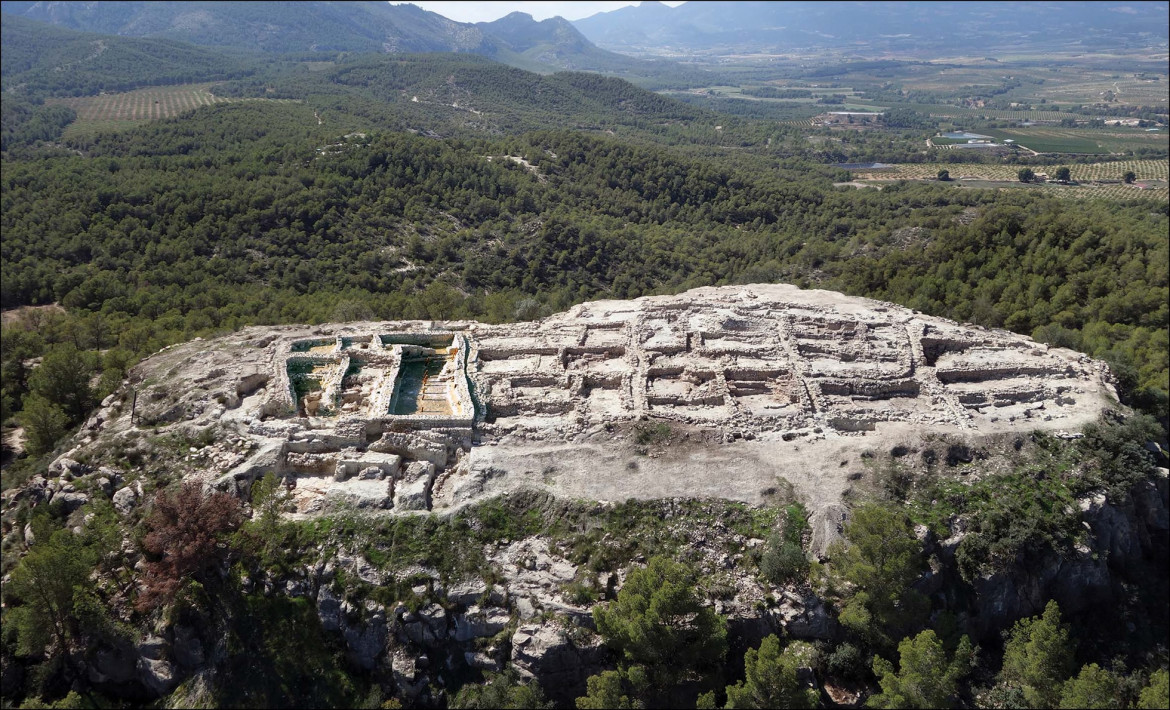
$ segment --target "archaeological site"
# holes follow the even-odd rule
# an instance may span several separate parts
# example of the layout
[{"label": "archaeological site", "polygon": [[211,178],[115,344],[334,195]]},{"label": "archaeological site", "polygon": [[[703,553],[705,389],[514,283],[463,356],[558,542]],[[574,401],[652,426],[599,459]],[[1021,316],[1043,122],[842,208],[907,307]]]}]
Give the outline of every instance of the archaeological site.
[{"label": "archaeological site", "polygon": [[393,513],[447,510],[507,490],[535,486],[559,495],[602,501],[679,496],[724,498],[757,504],[780,477],[793,484],[814,510],[835,503],[863,465],[862,454],[926,436],[980,437],[1008,431],[1073,430],[1096,417],[1114,396],[1106,367],[1086,356],[1036,343],[1014,334],[953,323],[880,302],[780,285],[696,289],[677,296],[586,303],[541,321],[508,325],[455,322],[348,323],[316,327],[253,327],[223,338],[174,346],[141,364],[134,372],[135,410],[113,401],[90,422],[108,435],[137,424],[228,428],[235,447],[215,455],[203,453],[195,469],[208,483],[244,496],[257,478],[274,472],[293,494],[295,516],[310,515],[340,504]]},{"label": "archaeological site", "polygon": [[[958,324],[886,303],[783,284],[699,288],[678,295],[584,303],[542,320],[503,325],[463,321],[350,322],[313,326],[262,326],[167,347],[136,365],[43,475],[6,497],[5,510],[50,501],[83,526],[87,501],[109,498],[107,520],[153,519],[166,484],[236,504],[264,536],[246,538],[273,568],[240,568],[239,591],[257,604],[302,603],[354,669],[384,673],[396,696],[422,707],[441,702],[438,687],[454,674],[513,672],[565,707],[587,691],[587,679],[613,665],[594,615],[664,539],[704,570],[714,612],[724,616],[736,644],[757,644],[767,634],[831,643],[844,633],[823,594],[807,584],[772,586],[777,524],[791,508],[802,514],[800,564],[836,564],[833,545],[847,535],[859,499],[882,494],[891,470],[977,488],[1017,460],[1013,452],[1076,446],[1087,426],[1118,410],[1114,376],[1103,362],[1000,330]],[[1164,468],[1157,478],[1135,484],[1131,507],[1117,514],[1100,492],[1061,507],[1089,527],[1093,544],[1027,567],[1025,578],[999,573],[973,578],[977,595],[967,628],[990,638],[1009,621],[1041,610],[1044,589],[1072,614],[1108,598],[1112,577],[1105,561],[1135,563],[1166,523]],[[149,696],[202,697],[185,681],[208,669],[213,637],[188,620],[96,656],[87,678],[103,687],[133,681]],[[933,557],[953,567],[973,523],[952,513],[935,533],[921,524],[913,529]],[[860,693],[832,680],[823,686],[834,702],[855,702]],[[941,594],[941,577],[926,575],[914,588]],[[313,542],[287,542],[292,534],[318,536]],[[152,564],[141,555],[126,564]]]}]

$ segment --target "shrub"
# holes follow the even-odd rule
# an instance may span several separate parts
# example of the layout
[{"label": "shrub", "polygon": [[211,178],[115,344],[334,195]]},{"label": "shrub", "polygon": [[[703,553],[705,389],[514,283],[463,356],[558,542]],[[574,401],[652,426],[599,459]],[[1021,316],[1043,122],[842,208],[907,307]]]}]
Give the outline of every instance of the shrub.
[{"label": "shrub", "polygon": [[868,671],[867,660],[857,646],[849,642],[845,642],[836,647],[827,657],[825,669],[830,675],[850,679],[862,679]]},{"label": "shrub", "polygon": [[226,550],[222,537],[239,527],[243,520],[241,506],[237,499],[225,493],[217,492],[205,497],[198,482],[185,482],[174,494],[156,493],[152,511],[145,521],[146,534],[142,546],[147,554],[145,590],[137,603],[141,610],[153,609],[172,600],[186,578],[199,576],[221,559]]},{"label": "shrub", "polygon": [[1137,706],[1143,710],[1170,707],[1170,673],[1165,669],[1159,669],[1152,674],[1148,685],[1141,691]]},{"label": "shrub", "polygon": [[672,433],[669,425],[663,422],[654,422],[656,423],[639,424],[635,426],[635,443],[640,446],[646,446],[664,443],[668,441]]},{"label": "shrub", "polygon": [[809,567],[809,563],[802,548],[798,545],[786,540],[780,534],[774,534],[767,539],[765,550],[760,561],[761,572],[766,579],[776,585],[780,585],[797,581],[807,575]]},{"label": "shrub", "polygon": [[94,396],[89,383],[94,367],[91,357],[71,344],[61,344],[48,351],[42,362],[29,376],[29,387],[31,392],[40,396],[59,407],[68,418],[69,424],[74,425],[80,423],[94,404]]},{"label": "shrub", "polygon": [[503,673],[490,674],[483,684],[465,684],[450,702],[450,708],[465,708],[469,709],[486,708],[529,709],[551,708],[552,704],[547,701],[538,682],[521,683],[518,674],[512,669]]},{"label": "shrub", "polygon": [[809,562],[804,552],[803,544],[805,535],[809,529],[807,521],[808,514],[803,505],[797,502],[786,506],[783,515],[783,525],[782,532],[769,536],[760,560],[760,569],[765,578],[777,585],[799,581],[808,576]]},{"label": "shrub", "polygon": [[1080,449],[1096,459],[1095,481],[1103,487],[1112,501],[1122,503],[1128,499],[1130,489],[1154,468],[1154,458],[1144,447],[1145,442],[1160,440],[1160,428],[1154,417],[1139,414],[1127,418],[1124,422],[1111,424],[1091,424],[1084,429],[1084,436],[1078,443]]},{"label": "shrub", "polygon": [[1070,640],[1068,627],[1062,623],[1059,607],[1055,601],[1049,601],[1042,616],[1018,621],[1010,632],[1004,649],[1003,664],[999,677],[1000,683],[1020,688],[1030,707],[1055,707],[1060,699],[1061,687],[1073,670],[1073,646]]},{"label": "shrub", "polygon": [[52,452],[55,445],[68,431],[69,417],[56,405],[38,394],[31,394],[24,400],[24,408],[19,416],[26,433],[25,446],[31,456],[40,456]]},{"label": "shrub", "polygon": [[843,531],[848,547],[836,542],[830,552],[837,576],[849,583],[850,591],[841,608],[840,620],[843,625],[873,643],[887,646],[910,629],[919,628],[929,606],[928,600],[910,587],[926,566],[921,545],[909,520],[904,513],[876,504],[865,504],[856,509]]},{"label": "shrub", "polygon": [[576,707],[580,710],[628,710],[645,706],[638,697],[646,692],[645,679],[640,668],[628,670],[606,671],[587,679],[587,694],[576,699]]},{"label": "shrub", "polygon": [[[6,604],[13,608],[5,614],[5,625],[11,624],[17,629],[18,653],[29,656],[40,656],[52,641],[59,652],[66,649],[68,640],[75,637],[77,630],[74,606],[78,593],[88,588],[88,578],[93,568],[94,558],[92,551],[80,544],[71,531],[57,530],[50,535],[44,526],[35,525],[38,540],[12,573],[11,579],[5,586]],[[14,598],[23,603],[13,607]]]},{"label": "shrub", "polygon": [[1096,663],[1085,665],[1076,677],[1069,680],[1062,686],[1059,708],[1073,710],[1079,708],[1121,708],[1126,706],[1121,697],[1120,679],[1109,670],[1100,668]]}]

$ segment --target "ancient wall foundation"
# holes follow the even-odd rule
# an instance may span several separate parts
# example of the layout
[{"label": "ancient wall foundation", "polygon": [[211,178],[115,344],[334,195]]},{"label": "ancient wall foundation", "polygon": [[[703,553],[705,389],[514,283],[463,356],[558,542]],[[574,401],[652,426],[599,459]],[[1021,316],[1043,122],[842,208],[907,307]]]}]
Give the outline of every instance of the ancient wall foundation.
[{"label": "ancient wall foundation", "polygon": [[[413,510],[437,500],[450,502],[481,488],[477,461],[498,459],[508,446],[589,446],[656,419],[682,431],[725,432],[716,439],[783,443],[825,438],[861,446],[884,431],[989,433],[1015,429],[1075,427],[1094,417],[1114,396],[1107,367],[1082,355],[1043,345],[1007,332],[957,324],[874,301],[779,285],[696,289],[681,295],[586,303],[538,322],[498,325],[468,322],[358,324],[266,331],[261,342],[270,370],[249,359],[223,401],[247,399],[249,409],[233,415],[270,444],[231,473],[243,491],[255,476],[274,471],[296,490],[306,513],[322,495],[354,496],[375,508],[392,509],[400,502]],[[556,456],[539,469],[557,470]]]}]

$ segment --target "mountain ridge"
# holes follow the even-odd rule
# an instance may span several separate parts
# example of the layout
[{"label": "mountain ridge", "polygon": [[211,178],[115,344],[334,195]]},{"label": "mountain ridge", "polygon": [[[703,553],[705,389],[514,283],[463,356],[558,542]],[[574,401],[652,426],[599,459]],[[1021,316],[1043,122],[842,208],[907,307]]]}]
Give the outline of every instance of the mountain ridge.
[{"label": "mountain ridge", "polygon": [[237,51],[219,51],[171,40],[124,37],[71,30],[13,15],[5,15],[0,37],[4,50],[0,73],[5,91],[27,95],[55,95],[76,96],[108,91],[121,91],[142,86],[238,78],[252,73],[254,66],[247,56]]},{"label": "mountain ridge", "polygon": [[145,2],[138,0],[95,3],[43,2],[2,2],[0,8],[6,14],[67,29],[126,37],[183,41],[199,46],[247,50],[270,54],[314,52],[449,52],[478,54],[531,71],[583,70],[642,76],[668,73],[673,69],[600,49],[582,35],[571,22],[558,18],[538,22],[522,11],[489,23],[461,23],[412,4],[394,5],[378,1],[348,2]]},{"label": "mountain ridge", "polygon": [[597,14],[572,23],[585,36],[603,49],[640,55],[747,53],[783,52],[798,49],[880,49],[922,52],[987,50],[992,47],[1009,45],[1019,48],[1113,46],[1121,43],[1166,42],[1167,10],[1166,3],[1076,3],[1072,4],[989,2],[943,3],[909,1],[897,2],[763,2],[756,0],[721,2],[694,0],[673,8],[659,3],[648,3]]}]

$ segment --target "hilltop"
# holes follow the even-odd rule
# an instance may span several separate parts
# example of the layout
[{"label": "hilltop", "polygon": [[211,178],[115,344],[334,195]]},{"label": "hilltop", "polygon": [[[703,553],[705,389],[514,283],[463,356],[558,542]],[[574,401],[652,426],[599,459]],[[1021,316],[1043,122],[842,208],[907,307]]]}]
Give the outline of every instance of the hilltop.
[{"label": "hilltop", "polygon": [[[842,495],[865,470],[864,453],[939,438],[969,447],[989,436],[1043,430],[1079,430],[1116,400],[1105,364],[1001,331],[967,327],[881,302],[780,285],[694,289],[675,296],[585,303],[536,323],[495,326],[465,321],[360,323],[248,328],[235,335],[171,347],[134,367],[128,388],[117,395],[83,427],[84,444],[68,456],[87,460],[145,426],[233,443],[222,453],[216,445],[192,459],[188,473],[245,496],[257,478],[273,472],[297,491],[297,514],[328,509],[332,501],[390,510],[448,510],[507,491],[534,486],[556,495],[614,501],[636,498],[722,498],[760,505],[780,481],[788,481],[818,521],[842,509]],[[376,467],[376,485],[357,472]]]},{"label": "hilltop", "polygon": [[[964,631],[984,643],[1052,597],[1066,614],[1109,620],[1140,612],[1153,619],[1138,648],[1158,643],[1157,590],[1120,593],[1121,580],[1156,569],[1166,557],[1167,473],[1138,450],[1151,429],[1116,405],[1108,367],[1081,355],[1000,331],[956,324],[886,303],[780,284],[694,289],[676,296],[589,302],[536,322],[496,326],[466,321],[409,321],[259,327],[171,346],[139,363],[43,473],[4,494],[5,544],[20,536],[32,550],[16,570],[15,624],[40,608],[26,590],[44,555],[77,556],[61,575],[87,607],[68,643],[90,669],[76,687],[105,698],[165,699],[168,704],[230,705],[295,697],[329,705],[352,705],[365,696],[429,705],[486,692],[524,692],[568,706],[620,659],[604,616],[645,568],[660,570],[662,554],[684,560],[671,583],[690,585],[736,653],[771,633],[807,642],[806,674],[817,692],[844,699],[866,691],[824,661],[828,649],[847,646],[859,627],[841,608],[849,596],[806,579],[811,558],[847,570],[837,542],[880,508],[857,506],[858,497],[884,496],[903,505],[881,543],[899,545],[932,573],[897,593],[963,616]],[[10,675],[37,665],[14,646],[4,656]],[[112,550],[93,579],[79,578],[90,555]],[[1101,643],[1134,644],[1134,635],[1101,631]],[[1020,488],[1021,478],[1042,470],[1061,474]],[[252,662],[276,667],[275,675],[246,673]],[[39,542],[55,520],[72,527]],[[962,586],[969,596],[953,600],[944,590]],[[130,540],[134,530],[146,530],[142,550]],[[183,546],[159,552],[162,535]],[[11,635],[33,644],[26,624]],[[672,692],[660,684],[639,693]]]}]

